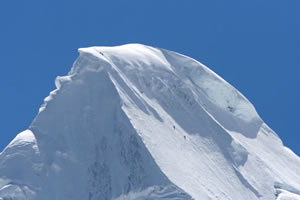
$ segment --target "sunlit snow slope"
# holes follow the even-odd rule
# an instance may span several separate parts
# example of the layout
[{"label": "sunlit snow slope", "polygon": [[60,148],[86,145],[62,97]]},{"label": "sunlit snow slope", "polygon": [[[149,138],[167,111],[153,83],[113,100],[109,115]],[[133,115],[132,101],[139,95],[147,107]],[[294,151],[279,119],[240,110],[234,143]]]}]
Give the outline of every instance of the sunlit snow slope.
[{"label": "sunlit snow slope", "polygon": [[68,76],[58,77],[55,82],[57,89],[51,92],[29,129],[19,134],[4,150],[0,155],[0,200],[133,200],[184,199],[207,200],[211,199],[230,200],[291,200],[300,199],[300,159],[291,150],[284,146],[279,138],[260,118],[252,104],[232,86],[202,64],[190,58],[174,52],[136,44],[114,47],[95,47],[79,49],[80,55],[74,64]]}]

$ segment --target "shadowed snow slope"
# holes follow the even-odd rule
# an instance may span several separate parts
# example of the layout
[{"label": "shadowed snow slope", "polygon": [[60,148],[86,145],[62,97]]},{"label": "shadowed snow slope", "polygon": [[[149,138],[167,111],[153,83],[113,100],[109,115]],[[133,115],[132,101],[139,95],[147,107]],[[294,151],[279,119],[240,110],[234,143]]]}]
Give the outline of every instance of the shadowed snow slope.
[{"label": "shadowed snow slope", "polygon": [[79,49],[80,55],[74,64],[68,76],[58,77],[55,82],[57,89],[49,94],[28,130],[21,133],[8,145],[0,155],[0,200],[112,200],[146,200],[168,199],[173,200],[186,199],[207,200],[211,199],[230,200],[242,200],[300,199],[300,159],[289,149],[284,146],[279,138],[260,118],[252,104],[232,86],[202,64],[190,58],[174,52],[136,44],[114,47],[94,47]]}]

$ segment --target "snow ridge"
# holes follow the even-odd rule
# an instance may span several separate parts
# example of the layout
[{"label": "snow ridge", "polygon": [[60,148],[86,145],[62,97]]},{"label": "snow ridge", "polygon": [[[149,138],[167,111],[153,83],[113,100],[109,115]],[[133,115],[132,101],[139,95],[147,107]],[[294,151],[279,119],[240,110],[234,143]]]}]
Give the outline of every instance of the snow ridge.
[{"label": "snow ridge", "polygon": [[91,200],[102,199],[127,200],[152,199],[239,199],[252,200],[286,199],[298,195],[297,191],[300,187],[300,159],[290,150],[284,146],[279,138],[262,120],[251,103],[239,92],[223,79],[196,60],[174,52],[138,44],[130,44],[116,47],[93,47],[79,49],[80,55],[67,76],[57,77],[55,82],[57,89],[47,97],[38,114],[27,131],[19,134],[0,155],[0,200],[9,199],[45,200],[56,199],[86,199]]}]

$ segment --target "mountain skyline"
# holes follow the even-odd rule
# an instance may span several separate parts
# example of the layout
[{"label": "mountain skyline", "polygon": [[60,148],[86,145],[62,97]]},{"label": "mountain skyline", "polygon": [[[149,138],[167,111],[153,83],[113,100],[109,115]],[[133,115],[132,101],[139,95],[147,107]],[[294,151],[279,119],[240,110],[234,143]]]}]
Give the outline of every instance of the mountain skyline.
[{"label": "mountain skyline", "polygon": [[92,47],[79,49],[80,54],[67,75],[57,77],[55,81],[56,89],[50,92],[28,129],[21,132],[15,138],[0,154],[0,200],[50,200],[54,199],[93,200],[145,200],[171,199],[182,200],[236,199],[253,200],[293,200],[300,199],[300,158],[284,145],[277,134],[260,118],[255,108],[247,98],[218,75],[201,63],[187,56],[171,51],[138,44],[130,44],[114,47]]},{"label": "mountain skyline", "polygon": [[33,0],[28,2],[0,1],[0,22],[1,26],[0,39],[1,71],[0,88],[1,92],[0,107],[1,136],[0,145],[1,150],[13,139],[15,135],[29,126],[48,93],[56,87],[53,83],[57,75],[65,75],[78,55],[77,49],[82,47],[95,46],[112,46],[130,43],[140,43],[171,50],[190,56],[204,63],[244,94],[255,106],[259,114],[280,136],[285,144],[300,156],[299,136],[300,123],[298,114],[300,110],[299,75],[300,30],[299,19],[300,2],[296,0],[286,1],[273,0],[259,1],[242,1],[234,0],[229,2],[196,0],[188,2],[176,2],[169,0],[164,1],[154,0],[149,2],[134,0],[129,2],[121,1],[99,1],[91,0],[83,1],[75,0],[71,3],[67,1],[59,1]]}]

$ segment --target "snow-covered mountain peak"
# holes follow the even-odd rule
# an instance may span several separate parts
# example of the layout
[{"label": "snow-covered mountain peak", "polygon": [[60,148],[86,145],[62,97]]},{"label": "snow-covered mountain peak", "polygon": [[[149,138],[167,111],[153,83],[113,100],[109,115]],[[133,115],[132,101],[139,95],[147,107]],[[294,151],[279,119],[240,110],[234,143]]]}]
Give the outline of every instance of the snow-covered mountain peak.
[{"label": "snow-covered mountain peak", "polygon": [[45,200],[60,199],[114,200],[169,199],[224,199],[267,200],[299,197],[300,179],[300,159],[290,150],[282,145],[281,140],[261,119],[250,102],[232,86],[205,66],[192,58],[170,51],[137,44],[130,44],[116,47],[93,47],[79,49],[80,55],[67,76],[58,76],[55,82],[57,89],[51,92],[45,99],[45,103],[27,131],[20,133],[0,155],[0,200],[9,199]]},{"label": "snow-covered mountain peak", "polygon": [[[162,88],[166,85],[165,90],[169,87],[173,88],[180,87],[191,94],[184,94],[191,99],[195,99],[201,106],[209,112],[226,128],[231,129],[236,128],[237,120],[249,132],[249,123],[255,133],[262,122],[259,117],[252,104],[241,94],[234,88],[215,73],[199,62],[186,56],[170,51],[155,48],[139,44],[130,44],[126,45],[113,47],[94,47],[79,49],[81,55],[77,61],[79,64],[75,64],[72,69],[70,75],[76,74],[82,70],[101,70],[105,68],[112,73],[117,71],[123,77],[124,81],[134,85],[139,92],[144,90],[146,95],[148,94],[152,98],[156,95],[147,93],[149,88],[146,84],[152,84],[152,90],[156,90],[155,86]],[[232,124],[228,124],[228,116],[234,119]],[[88,65],[82,64],[82,62],[89,62]],[[253,133],[247,133],[251,138]],[[218,106],[219,110],[214,109]],[[160,91],[153,91],[156,93]],[[236,130],[242,132],[244,131]]]}]

